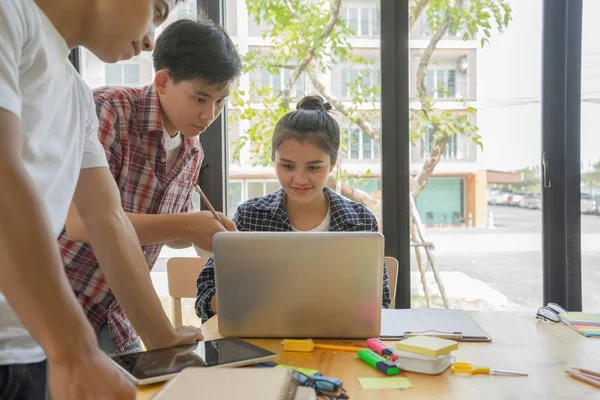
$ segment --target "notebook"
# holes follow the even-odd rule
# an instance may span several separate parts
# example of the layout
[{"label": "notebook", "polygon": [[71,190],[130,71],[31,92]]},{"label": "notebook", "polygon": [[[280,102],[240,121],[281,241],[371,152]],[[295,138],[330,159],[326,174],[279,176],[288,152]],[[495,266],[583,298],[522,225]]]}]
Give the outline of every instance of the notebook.
[{"label": "notebook", "polygon": [[289,369],[261,368],[218,368],[214,369],[200,368],[186,368],[161,389],[152,400],[238,399],[253,400],[294,400],[298,386],[291,380],[293,371]]},{"label": "notebook", "polygon": [[383,309],[381,316],[381,329],[380,338],[389,340],[398,339],[402,339],[413,336],[421,336],[425,335],[439,337],[459,341],[489,342],[493,339],[463,310],[434,309]]},{"label": "notebook", "polygon": [[586,337],[600,337],[600,314],[596,314],[577,312],[560,313],[561,321],[565,324]]},{"label": "notebook", "polygon": [[396,349],[399,350],[417,354],[425,355],[434,358],[439,356],[448,354],[453,351],[458,349],[458,344],[456,341],[430,336],[415,336],[403,340],[396,343]]}]

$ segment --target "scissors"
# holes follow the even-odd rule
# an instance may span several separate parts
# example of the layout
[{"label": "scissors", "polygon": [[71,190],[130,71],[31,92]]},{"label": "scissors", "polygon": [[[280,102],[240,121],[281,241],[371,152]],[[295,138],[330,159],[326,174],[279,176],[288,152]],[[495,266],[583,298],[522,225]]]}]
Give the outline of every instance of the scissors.
[{"label": "scissors", "polygon": [[472,375],[479,374],[497,375],[516,376],[528,376],[528,374],[519,372],[513,371],[494,369],[490,369],[489,367],[475,366],[469,363],[463,362],[456,362],[451,366],[452,372],[463,373],[467,373]]}]

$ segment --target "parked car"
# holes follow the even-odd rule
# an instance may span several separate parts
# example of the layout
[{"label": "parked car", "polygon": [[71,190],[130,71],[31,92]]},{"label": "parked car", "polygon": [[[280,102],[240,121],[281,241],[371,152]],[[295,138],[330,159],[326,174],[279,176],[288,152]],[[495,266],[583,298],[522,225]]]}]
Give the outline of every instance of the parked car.
[{"label": "parked car", "polygon": [[525,194],[523,193],[513,193],[512,196],[509,197],[507,206],[508,205],[511,206],[518,207],[522,199],[524,198]]},{"label": "parked car", "polygon": [[597,212],[597,208],[596,203],[592,196],[586,193],[581,193],[581,213],[588,214],[593,214]]},{"label": "parked car", "polygon": [[503,189],[492,189],[492,190],[488,192],[488,204],[493,205],[507,205],[509,196],[513,194],[509,190]]},{"label": "parked car", "polygon": [[529,209],[541,209],[541,194],[530,193],[523,196],[523,197],[519,204],[519,207]]}]

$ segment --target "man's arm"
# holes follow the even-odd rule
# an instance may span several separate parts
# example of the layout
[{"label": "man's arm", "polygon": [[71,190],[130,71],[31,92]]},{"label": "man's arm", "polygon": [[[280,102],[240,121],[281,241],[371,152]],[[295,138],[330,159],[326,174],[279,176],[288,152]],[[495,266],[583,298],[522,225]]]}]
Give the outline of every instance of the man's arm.
[{"label": "man's arm", "polygon": [[125,398],[135,398],[133,386],[125,381],[122,376],[98,348],[95,334],[74,295],[65,275],[54,233],[50,226],[46,210],[36,191],[35,185],[25,168],[21,160],[22,138],[19,117],[0,108],[0,202],[3,206],[0,220],[0,289],[24,326],[45,351],[50,367],[50,386],[53,390],[62,384],[83,389],[80,395],[93,396],[102,386],[106,395],[116,398],[118,392]]},{"label": "man's arm", "polygon": [[[208,210],[194,213],[162,214],[145,214],[125,213],[135,230],[139,241],[142,245],[167,242],[170,247],[177,248],[185,248],[193,244],[207,251],[212,251],[212,238],[214,234],[224,229]],[[73,203],[70,208],[66,226],[67,235],[72,241],[90,243],[90,237],[83,223],[77,208]],[[227,230],[235,230],[235,224],[228,219],[223,214],[219,213],[222,220]]]},{"label": "man's arm", "polygon": [[93,250],[110,287],[119,303],[132,323],[135,329],[149,349],[165,347],[192,342],[201,338],[200,331],[190,327],[173,328],[164,311],[152,284],[147,264],[142,253],[140,243],[132,226],[122,208],[118,189],[108,168],[89,168],[82,169],[75,193],[74,202],[79,212]]}]

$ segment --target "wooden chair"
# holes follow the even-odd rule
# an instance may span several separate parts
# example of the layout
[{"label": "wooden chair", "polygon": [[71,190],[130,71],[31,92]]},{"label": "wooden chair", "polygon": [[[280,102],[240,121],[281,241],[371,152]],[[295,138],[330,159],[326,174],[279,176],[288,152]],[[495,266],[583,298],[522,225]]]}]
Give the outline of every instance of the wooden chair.
[{"label": "wooden chair", "polygon": [[196,282],[200,272],[208,260],[207,258],[185,257],[174,257],[167,260],[167,274],[169,295],[171,296],[173,317],[173,325],[178,326],[182,325],[182,298],[196,298],[197,292]]},{"label": "wooden chair", "polygon": [[388,273],[390,292],[391,299],[390,308],[395,308],[395,300],[396,294],[397,280],[399,265],[398,261],[393,257],[385,257],[386,265]]}]

